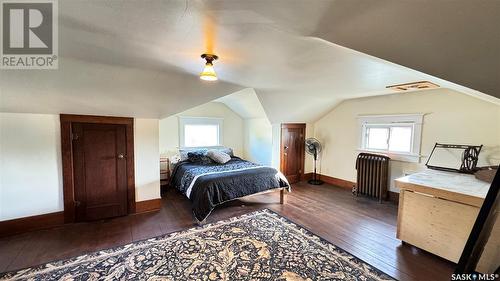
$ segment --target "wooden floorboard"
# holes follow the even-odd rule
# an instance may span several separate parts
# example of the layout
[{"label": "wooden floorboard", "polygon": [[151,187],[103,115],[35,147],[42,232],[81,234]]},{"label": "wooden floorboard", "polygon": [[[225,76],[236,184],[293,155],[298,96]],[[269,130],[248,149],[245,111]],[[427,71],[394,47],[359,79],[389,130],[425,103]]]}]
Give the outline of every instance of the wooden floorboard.
[{"label": "wooden floorboard", "polygon": [[[294,184],[292,193],[288,194],[284,205],[279,205],[279,193],[261,195],[229,202],[217,208],[206,221],[213,222],[265,208],[275,211],[315,233],[355,256],[400,280],[449,280],[455,264],[408,245],[403,245],[395,238],[397,213],[397,207],[391,203],[380,204],[375,200],[360,197],[356,198],[347,190],[329,185],[313,186],[303,183]],[[94,222],[73,224],[46,230],[27,233],[4,238],[0,238],[0,272],[11,271],[52,261],[71,257],[90,252],[117,246],[189,228],[194,226],[189,201],[175,190],[168,190],[162,201],[162,209],[159,211]]]}]

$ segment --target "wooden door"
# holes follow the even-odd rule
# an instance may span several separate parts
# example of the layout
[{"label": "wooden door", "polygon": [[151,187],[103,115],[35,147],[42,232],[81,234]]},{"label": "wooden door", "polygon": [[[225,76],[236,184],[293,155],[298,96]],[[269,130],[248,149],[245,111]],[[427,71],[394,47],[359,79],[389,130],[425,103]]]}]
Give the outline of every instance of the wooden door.
[{"label": "wooden door", "polygon": [[76,217],[76,221],[84,221],[101,219],[118,216],[127,215],[127,167],[126,154],[127,148],[126,129],[126,125],[108,124],[82,123],[72,123],[74,182]]},{"label": "wooden door", "polygon": [[306,124],[282,124],[281,129],[281,170],[290,183],[295,183],[301,180],[304,168],[305,146],[305,132]]}]

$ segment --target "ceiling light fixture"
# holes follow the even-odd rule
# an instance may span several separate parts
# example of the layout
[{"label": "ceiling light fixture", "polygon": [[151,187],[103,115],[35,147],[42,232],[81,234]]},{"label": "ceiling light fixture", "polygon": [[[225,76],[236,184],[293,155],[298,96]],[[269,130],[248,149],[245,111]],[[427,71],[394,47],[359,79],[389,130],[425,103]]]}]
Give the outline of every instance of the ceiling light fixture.
[{"label": "ceiling light fixture", "polygon": [[206,62],[203,70],[200,74],[200,79],[207,81],[214,81],[218,80],[218,79],[213,66],[213,61],[218,59],[218,56],[217,56],[213,54],[202,54],[201,57],[202,58],[206,60]]}]

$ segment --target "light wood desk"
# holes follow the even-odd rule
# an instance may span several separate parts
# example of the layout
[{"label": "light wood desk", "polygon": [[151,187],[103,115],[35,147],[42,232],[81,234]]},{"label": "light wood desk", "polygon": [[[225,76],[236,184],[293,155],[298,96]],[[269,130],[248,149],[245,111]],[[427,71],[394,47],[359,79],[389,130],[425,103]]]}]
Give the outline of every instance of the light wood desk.
[{"label": "light wood desk", "polygon": [[490,184],[476,179],[473,175],[468,175],[450,172],[437,171],[430,169],[394,180],[400,191],[398,217],[397,238],[403,241],[454,262],[458,262],[466,242],[480,209],[489,188]]}]

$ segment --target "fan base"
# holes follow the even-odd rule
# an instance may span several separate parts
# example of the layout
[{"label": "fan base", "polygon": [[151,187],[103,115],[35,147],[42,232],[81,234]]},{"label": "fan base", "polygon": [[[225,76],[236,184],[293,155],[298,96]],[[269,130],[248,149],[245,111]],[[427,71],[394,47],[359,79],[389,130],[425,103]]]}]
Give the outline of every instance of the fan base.
[{"label": "fan base", "polygon": [[308,180],[308,183],[312,185],[322,185],[324,182],[321,180],[316,179],[316,180],[314,179],[310,179],[312,180]]}]

